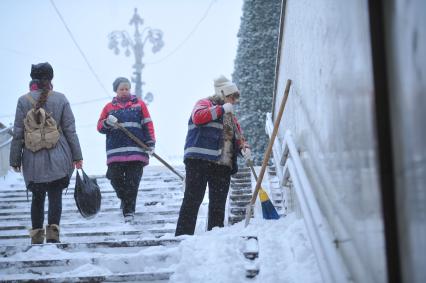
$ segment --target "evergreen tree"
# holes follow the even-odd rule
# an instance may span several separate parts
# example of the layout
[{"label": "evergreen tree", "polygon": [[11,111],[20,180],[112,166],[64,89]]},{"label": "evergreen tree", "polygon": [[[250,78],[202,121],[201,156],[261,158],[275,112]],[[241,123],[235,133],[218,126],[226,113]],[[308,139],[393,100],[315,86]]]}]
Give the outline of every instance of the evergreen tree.
[{"label": "evergreen tree", "polygon": [[243,6],[243,13],[240,28],[238,34],[239,42],[236,56],[234,73],[232,74],[233,80],[239,87],[241,94],[241,100],[238,107],[235,109],[245,136],[251,147],[255,165],[261,164],[268,142],[268,138],[265,132],[265,117],[267,112],[271,112],[275,72],[276,59],[279,29],[279,23],[281,8],[281,0],[245,0]]}]

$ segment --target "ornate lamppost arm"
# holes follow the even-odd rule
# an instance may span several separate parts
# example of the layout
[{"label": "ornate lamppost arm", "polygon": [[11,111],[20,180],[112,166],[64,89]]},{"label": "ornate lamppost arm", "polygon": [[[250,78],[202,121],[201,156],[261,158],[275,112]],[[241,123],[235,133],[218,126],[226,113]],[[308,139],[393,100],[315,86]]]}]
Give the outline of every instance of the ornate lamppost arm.
[{"label": "ornate lamppost arm", "polygon": [[[145,43],[149,42],[152,46],[151,52],[156,53],[164,46],[163,37],[163,32],[158,29],[153,29],[149,27],[145,27],[141,34],[139,31],[139,25],[142,26],[144,22],[137,12],[137,9],[135,8],[134,14],[129,23],[131,25],[135,25],[134,41],[126,31],[113,31],[108,35],[109,41],[109,48],[113,50],[117,56],[120,52],[120,46],[125,49],[125,54],[128,58],[133,51],[135,58],[135,63],[133,66],[135,75],[131,80],[136,83],[136,95],[140,98],[142,98],[142,86],[144,83],[142,80],[142,70],[144,67],[143,60]],[[143,99],[147,102],[151,102],[153,97],[152,93],[147,93],[147,96]]]}]

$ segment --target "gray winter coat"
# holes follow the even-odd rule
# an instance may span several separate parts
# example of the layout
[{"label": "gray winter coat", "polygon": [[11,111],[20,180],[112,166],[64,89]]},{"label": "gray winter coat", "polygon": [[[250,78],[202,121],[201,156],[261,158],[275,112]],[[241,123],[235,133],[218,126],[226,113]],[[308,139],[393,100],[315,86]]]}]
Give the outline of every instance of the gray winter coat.
[{"label": "gray winter coat", "polygon": [[[18,100],[14,123],[13,138],[11,145],[10,158],[10,165],[15,167],[22,166],[25,183],[28,187],[29,182],[40,183],[50,182],[67,176],[70,177],[74,171],[73,161],[82,160],[82,155],[75,127],[75,120],[69,103],[64,94],[54,91],[48,98],[47,103],[42,107],[49,113],[51,113],[57,124],[61,129],[61,134],[58,142],[54,148],[50,149],[43,149],[37,152],[33,152],[25,148],[24,141],[24,120],[28,111],[32,108],[31,102],[23,95]],[[41,92],[40,90],[31,91],[30,95],[37,101]]]}]

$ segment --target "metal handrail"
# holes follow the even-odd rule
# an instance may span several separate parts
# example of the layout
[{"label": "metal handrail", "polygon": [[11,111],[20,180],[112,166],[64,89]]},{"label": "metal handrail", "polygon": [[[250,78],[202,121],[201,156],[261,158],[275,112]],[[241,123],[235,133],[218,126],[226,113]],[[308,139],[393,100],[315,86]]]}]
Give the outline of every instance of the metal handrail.
[{"label": "metal handrail", "polygon": [[8,132],[10,134],[12,131],[12,127],[4,127],[6,128],[1,128],[0,130],[0,134],[5,133],[3,132]]},{"label": "metal handrail", "polygon": [[[277,172],[281,186],[286,186],[291,183],[298,201],[312,246],[321,272],[322,277],[324,282],[352,282],[351,277],[341,255],[338,251],[335,245],[335,240],[329,224],[321,211],[308,178],[302,164],[299,154],[293,141],[291,133],[287,131],[284,136],[284,140],[276,142],[274,150],[274,158]],[[271,133],[270,131],[272,123],[271,116],[269,112],[266,121],[266,130],[269,136]]]},{"label": "metal handrail", "polygon": [[10,148],[10,145],[12,141],[12,136],[13,132],[11,127],[7,127],[9,128],[4,128],[0,129],[0,139],[1,143],[0,144],[0,176],[2,176],[6,175],[9,167],[9,160],[8,156]]},{"label": "metal handrail", "polygon": [[[0,129],[0,136],[4,134],[8,134],[12,136],[12,127],[8,127],[6,128]],[[0,144],[0,148],[2,148],[2,147],[6,146],[11,143],[12,139],[12,137],[10,137],[10,138]]]},{"label": "metal handrail", "polygon": [[10,138],[4,142],[0,144],[0,148],[2,148],[10,144],[13,138],[12,137]]}]

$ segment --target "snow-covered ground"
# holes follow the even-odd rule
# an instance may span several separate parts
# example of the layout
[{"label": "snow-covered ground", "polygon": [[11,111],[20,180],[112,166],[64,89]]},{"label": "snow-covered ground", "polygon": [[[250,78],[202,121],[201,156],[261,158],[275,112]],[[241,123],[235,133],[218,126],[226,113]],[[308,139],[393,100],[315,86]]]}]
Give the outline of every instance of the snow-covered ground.
[{"label": "snow-covered ground", "polygon": [[[200,217],[200,222],[195,236],[183,236],[175,238],[172,233],[168,233],[156,240],[178,239],[182,241],[174,245],[139,247],[123,249],[117,248],[108,250],[86,248],[75,251],[59,250],[55,245],[46,245],[19,252],[11,256],[0,258],[0,264],[13,260],[18,261],[44,259],[72,259],[69,265],[76,264],[74,269],[67,268],[63,269],[53,267],[51,275],[58,277],[76,276],[107,275],[137,271],[150,272],[172,272],[169,282],[310,282],[322,282],[316,260],[308,238],[303,220],[291,214],[278,220],[264,220],[258,217],[252,219],[248,227],[241,222],[234,225],[222,228],[217,228],[205,233],[200,226],[204,226],[205,218]],[[0,180],[0,190],[13,188],[22,191],[23,187],[22,181],[19,175],[12,173]],[[120,222],[118,216],[111,212],[111,220],[115,220],[112,226],[117,231],[127,231],[132,229],[131,225]],[[245,277],[246,270],[252,265],[261,270],[256,277],[251,279]],[[248,250],[259,251],[259,257],[253,261],[244,257],[244,252]],[[164,186],[163,178],[153,179],[149,183],[154,187]],[[0,280],[16,278],[0,270]],[[175,224],[166,223],[160,228],[168,230],[175,228]],[[256,236],[258,241],[246,240],[247,236]],[[101,182],[101,186],[107,187],[109,184]],[[154,173],[150,176],[161,176]],[[199,211],[204,214],[205,208]],[[145,208],[140,208],[143,212]]]},{"label": "snow-covered ground", "polygon": [[[188,238],[177,247],[177,254],[176,272],[171,276],[171,282],[307,282],[322,282],[318,267],[302,220],[292,214],[279,220],[273,220],[253,219],[245,229],[243,222],[224,228],[216,228],[211,231]],[[243,277],[246,264],[250,264],[249,260],[245,259],[242,254],[244,248],[245,241],[237,241],[242,236],[258,236],[259,256],[257,262],[260,272],[254,279],[247,279]]]}]

